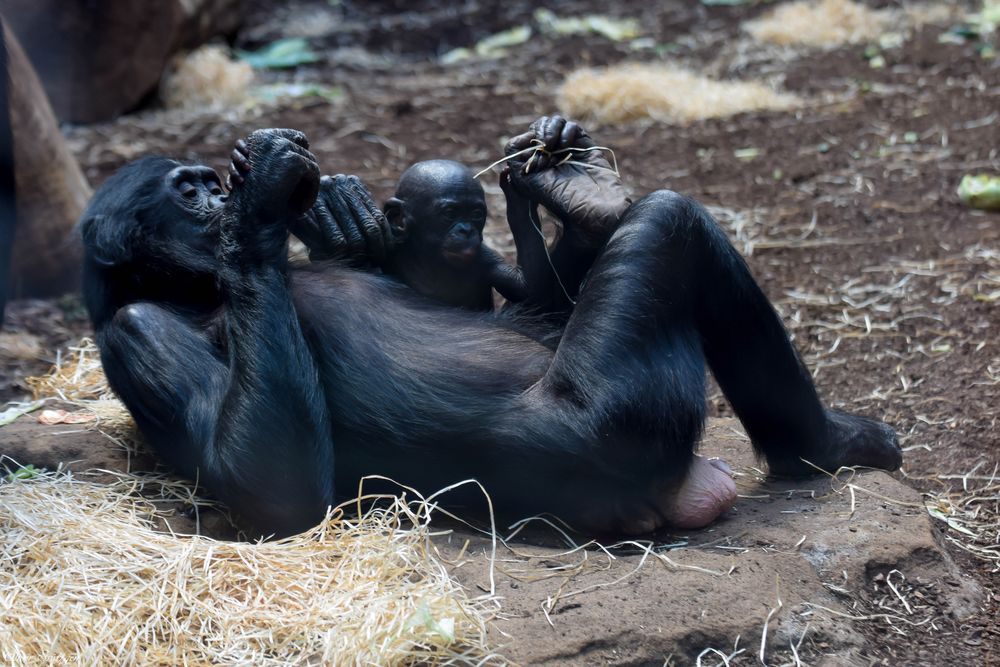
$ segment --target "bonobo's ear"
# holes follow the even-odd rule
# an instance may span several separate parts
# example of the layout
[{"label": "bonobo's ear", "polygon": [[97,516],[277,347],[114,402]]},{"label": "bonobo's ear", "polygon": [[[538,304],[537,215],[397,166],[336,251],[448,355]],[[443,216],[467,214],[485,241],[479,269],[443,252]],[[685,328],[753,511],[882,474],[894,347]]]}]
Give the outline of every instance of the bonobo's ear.
[{"label": "bonobo's ear", "polygon": [[84,245],[86,256],[101,266],[108,267],[124,264],[132,259],[132,254],[129,228],[124,222],[106,215],[96,214],[82,219],[79,224],[79,229]]},{"label": "bonobo's ear", "polygon": [[385,202],[383,210],[392,233],[394,241],[398,243],[404,241],[408,235],[408,226],[404,203],[402,200],[395,197],[392,197]]}]

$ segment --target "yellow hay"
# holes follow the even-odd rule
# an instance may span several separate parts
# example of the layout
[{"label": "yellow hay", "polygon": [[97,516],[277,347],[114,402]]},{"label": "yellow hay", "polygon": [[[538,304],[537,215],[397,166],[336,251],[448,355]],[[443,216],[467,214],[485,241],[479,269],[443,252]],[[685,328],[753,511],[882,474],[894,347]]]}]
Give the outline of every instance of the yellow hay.
[{"label": "yellow hay", "polygon": [[782,5],[759,20],[749,22],[743,27],[757,40],[783,45],[795,45],[827,48],[867,41],[874,40],[887,28],[890,17],[889,12],[873,10],[850,0],[800,0],[800,1]]},{"label": "yellow hay", "polygon": [[499,664],[504,661],[486,647],[487,618],[497,609],[493,597],[470,598],[431,552],[425,507],[401,503],[370,511],[357,521],[344,520],[337,512],[307,534],[262,544],[220,542],[199,536],[177,536],[154,531],[154,521],[163,515],[148,501],[136,496],[142,481],[127,477],[114,486],[92,484],[64,474],[45,473],[33,479],[0,482],[0,664],[14,666],[52,664],[95,665],[318,665]]},{"label": "yellow hay", "polygon": [[248,63],[232,60],[225,49],[215,46],[206,46],[175,58],[163,78],[160,89],[160,96],[166,107],[186,109],[231,107],[245,104],[249,98],[249,90],[254,78],[253,70]]},{"label": "yellow hay", "polygon": [[726,81],[714,80],[680,67],[663,65],[627,64],[603,69],[582,69],[571,74],[560,89],[558,99],[559,106],[568,115],[612,123],[630,122],[647,118],[684,123],[706,118],[721,117],[748,111],[786,109],[799,105],[799,99],[790,94],[778,92],[766,85],[758,82]]},{"label": "yellow hay", "polygon": [[85,337],[77,346],[68,348],[69,354],[60,354],[56,363],[47,375],[39,377],[30,377],[25,380],[32,391],[34,400],[53,397],[68,401],[109,400],[113,397],[102,368],[98,349],[91,339]]}]

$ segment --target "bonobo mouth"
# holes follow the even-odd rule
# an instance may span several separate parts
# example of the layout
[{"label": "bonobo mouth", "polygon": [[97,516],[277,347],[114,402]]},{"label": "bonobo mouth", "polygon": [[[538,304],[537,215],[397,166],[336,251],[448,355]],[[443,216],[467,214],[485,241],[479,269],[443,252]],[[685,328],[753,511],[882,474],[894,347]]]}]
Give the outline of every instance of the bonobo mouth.
[{"label": "bonobo mouth", "polygon": [[451,265],[462,267],[471,264],[475,259],[478,254],[479,243],[456,248],[443,248],[442,255]]}]

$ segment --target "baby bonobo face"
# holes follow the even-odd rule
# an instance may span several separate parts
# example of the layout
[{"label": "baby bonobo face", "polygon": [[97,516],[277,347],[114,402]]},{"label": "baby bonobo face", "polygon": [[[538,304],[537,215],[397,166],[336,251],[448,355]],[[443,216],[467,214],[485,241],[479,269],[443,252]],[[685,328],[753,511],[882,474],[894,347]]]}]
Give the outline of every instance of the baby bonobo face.
[{"label": "baby bonobo face", "polygon": [[459,163],[445,160],[435,160],[414,164],[404,175],[397,190],[397,197],[405,203],[408,232],[415,243],[455,268],[464,268],[473,264],[479,256],[487,210],[483,189],[469,169]]},{"label": "baby bonobo face", "polygon": [[482,242],[482,234],[486,220],[486,206],[482,188],[474,181],[440,193],[434,203],[434,216],[438,222],[438,229],[444,233],[440,243],[441,257],[454,266],[459,267],[470,265],[477,258]]}]

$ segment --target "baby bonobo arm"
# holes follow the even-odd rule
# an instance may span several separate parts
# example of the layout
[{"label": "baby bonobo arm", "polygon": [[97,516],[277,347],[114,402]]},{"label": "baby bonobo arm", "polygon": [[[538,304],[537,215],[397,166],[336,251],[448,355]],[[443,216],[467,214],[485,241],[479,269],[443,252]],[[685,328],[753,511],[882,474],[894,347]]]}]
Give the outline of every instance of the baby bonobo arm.
[{"label": "baby bonobo arm", "polygon": [[544,237],[536,223],[538,219],[537,204],[518,193],[511,185],[509,169],[504,168],[498,181],[506,199],[506,217],[514,240],[517,257],[517,266],[508,265],[497,252],[483,246],[483,257],[488,266],[487,274],[490,284],[510,302],[518,303],[525,302],[535,305],[547,303],[552,287],[552,268],[549,263]]},{"label": "baby bonobo arm", "polygon": [[485,268],[486,280],[491,287],[495,289],[509,302],[520,303],[528,297],[528,291],[529,287],[526,281],[522,270],[505,262],[502,256],[494,250],[483,245],[481,249],[481,260]]}]

